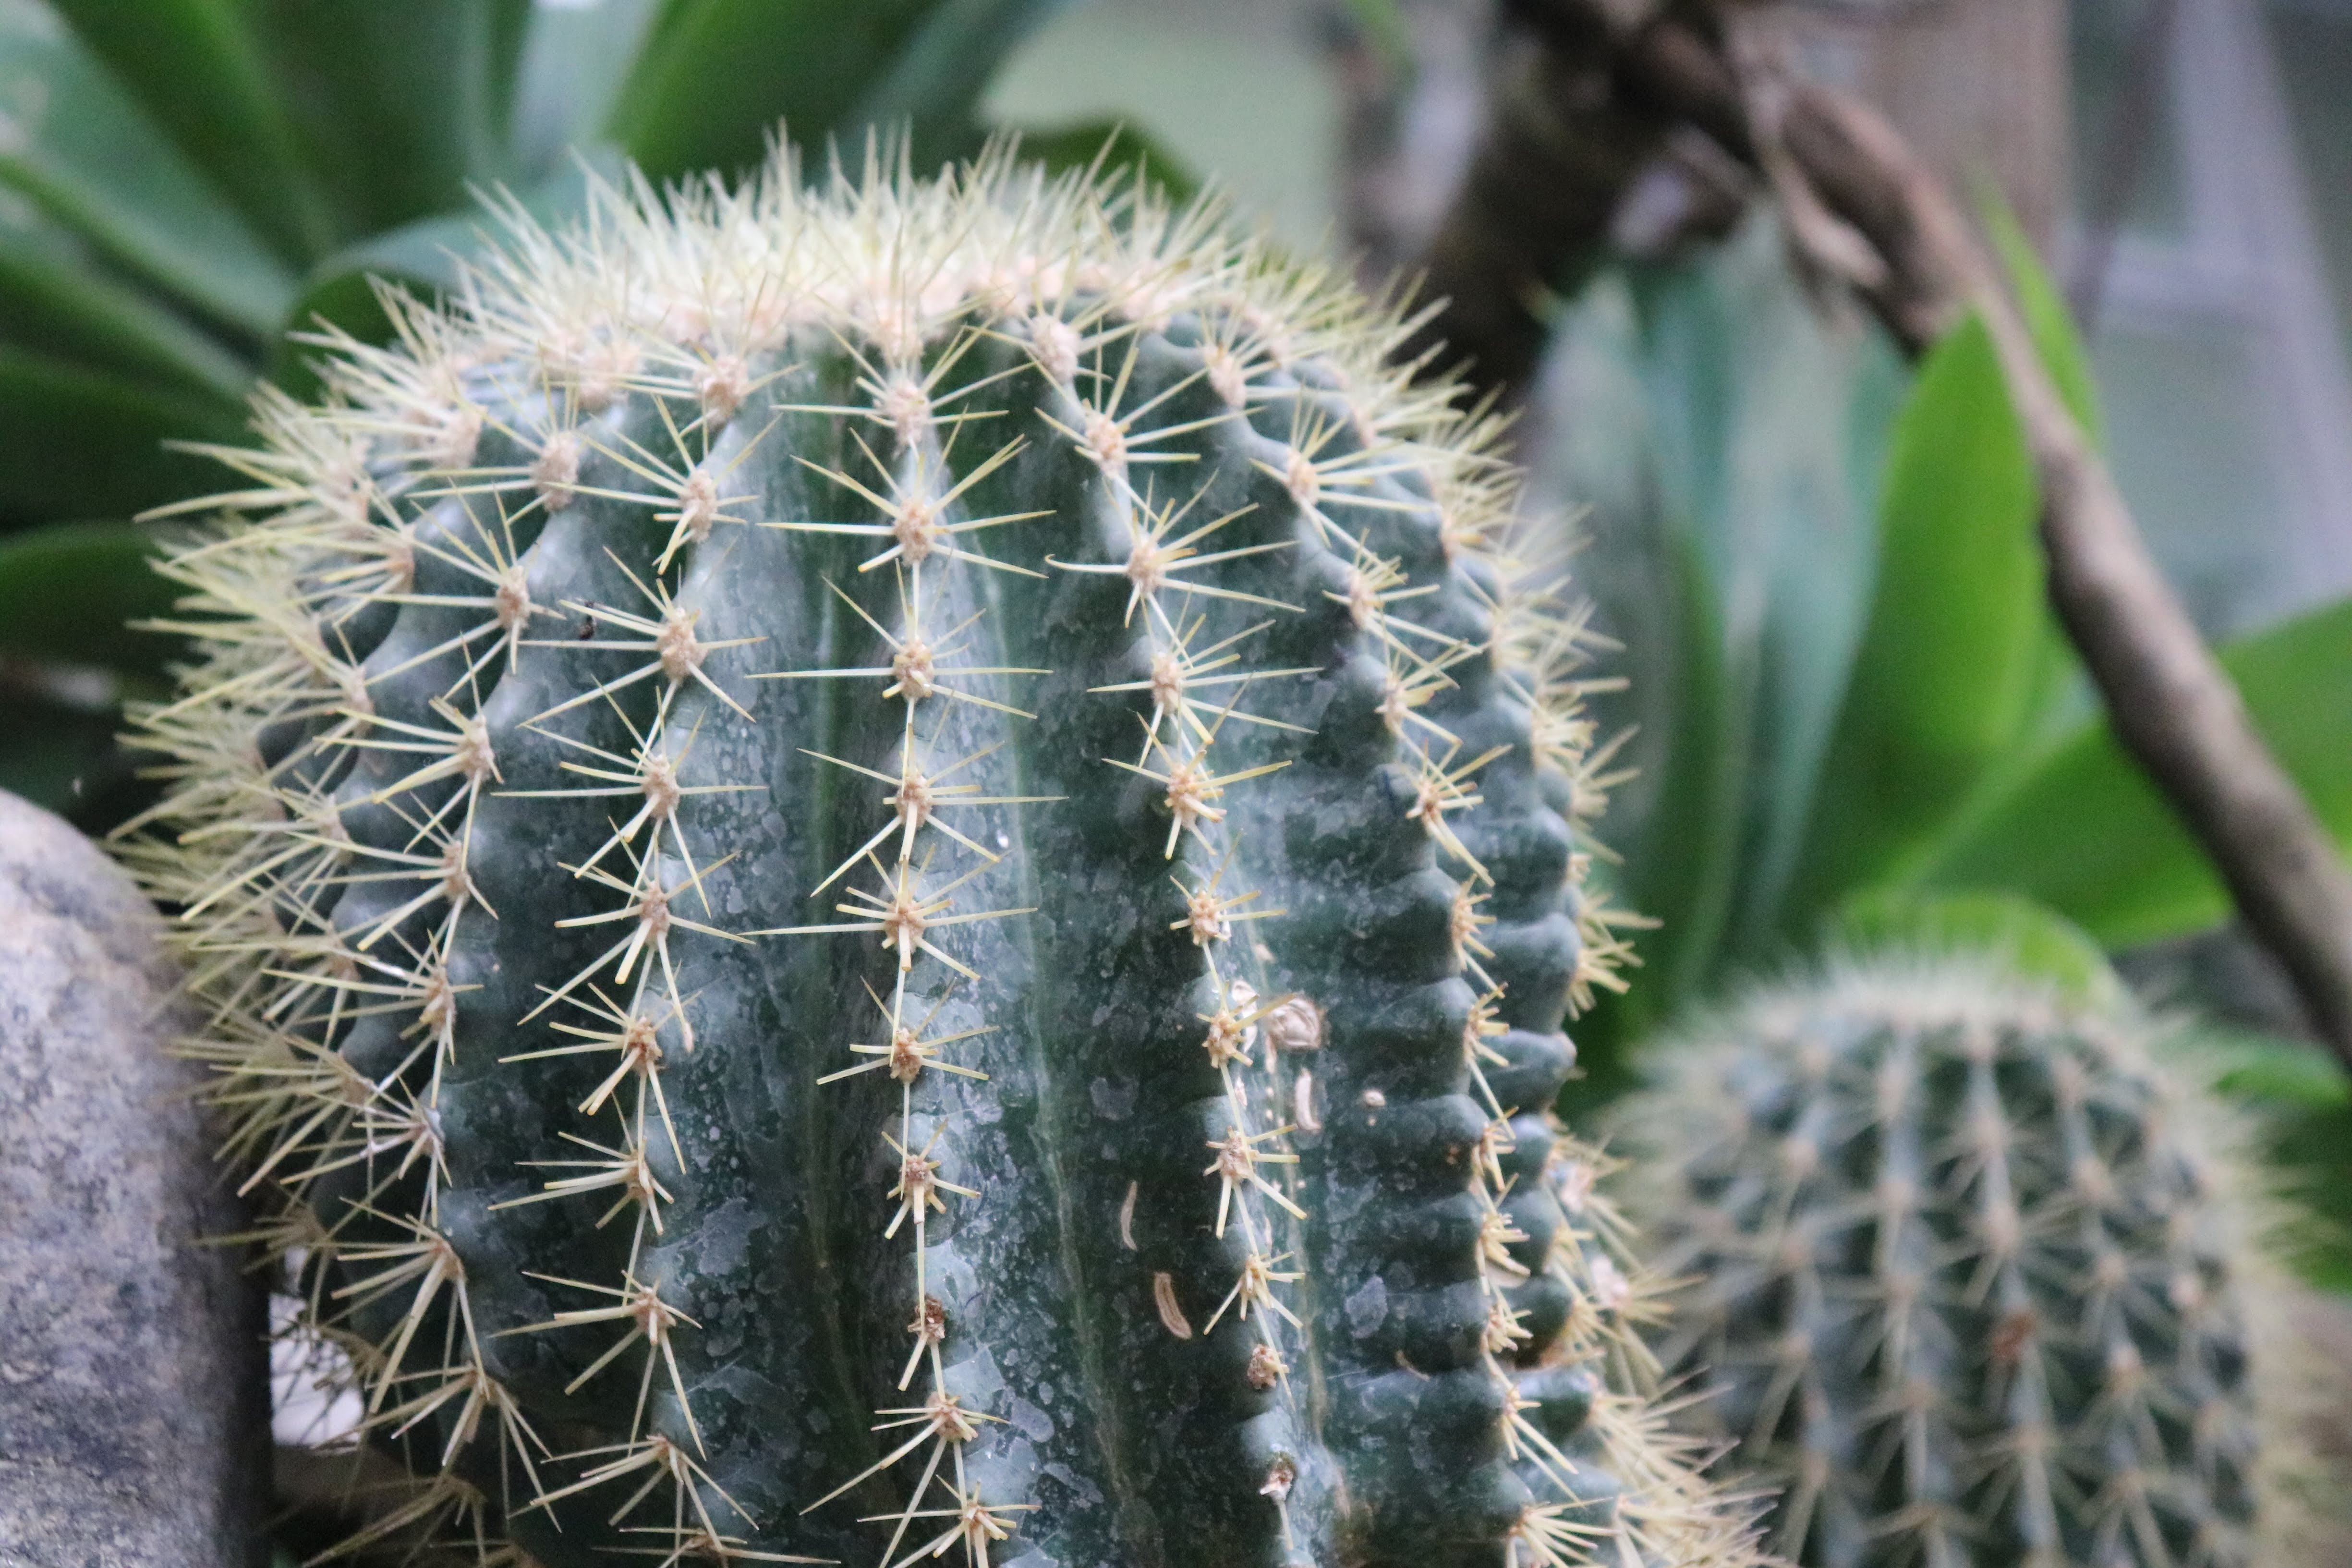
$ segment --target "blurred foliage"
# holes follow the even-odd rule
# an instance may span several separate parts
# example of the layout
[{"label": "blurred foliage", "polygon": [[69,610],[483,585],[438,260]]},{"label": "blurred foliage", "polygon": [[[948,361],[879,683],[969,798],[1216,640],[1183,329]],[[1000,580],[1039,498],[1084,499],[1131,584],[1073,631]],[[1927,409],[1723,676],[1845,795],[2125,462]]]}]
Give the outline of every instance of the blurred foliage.
[{"label": "blurred foliage", "polygon": [[[973,153],[989,135],[977,107],[997,66],[1067,0],[600,0],[556,5],[520,0],[0,0],[0,542],[22,538],[0,561],[0,782],[96,829],[119,819],[138,795],[107,737],[121,691],[160,676],[169,639],[120,633],[123,616],[163,609],[129,518],[221,486],[223,471],[167,442],[240,440],[249,392],[264,375],[300,396],[316,385],[299,334],[325,321],[369,342],[390,333],[371,279],[383,277],[428,293],[446,288],[497,227],[480,198],[499,190],[543,223],[578,210],[592,182],[635,163],[658,181],[755,167],[782,125],[822,171],[830,142],[856,155],[868,132],[902,136],[918,167]],[[1042,132],[1029,149],[1050,166],[1133,164],[1181,192],[1192,183],[1152,146],[1108,123]]]},{"label": "blurred foliage", "polygon": [[[1761,217],[1724,247],[1675,264],[1631,266],[1598,278],[1565,312],[1548,383],[1549,438],[1537,461],[1540,491],[1588,508],[1579,572],[1630,686],[1595,698],[1603,726],[1633,729],[1624,758],[1641,771],[1602,824],[1618,900],[1661,923],[1638,942],[1644,964],[1628,995],[1608,998],[1575,1031],[1584,1076],[1566,1098],[1584,1116],[1636,1081],[1642,1042],[1684,1009],[1831,944],[1991,947],[2066,988],[2114,986],[2106,953],[2218,925],[2231,906],[2211,868],[2108,729],[2044,598],[2033,469],[1987,331],[1966,321],[1906,372],[1861,315],[1808,292],[1789,268],[1776,230]],[[2352,840],[2352,602],[2272,626],[2219,650],[2260,728],[2341,844]],[[2352,1225],[2352,1097],[2335,1061],[2304,1043],[2242,1037],[2223,1087],[2260,1110],[2274,1152],[2322,1210]],[[2100,428],[2093,376],[2062,302],[2012,224],[1997,212],[1989,224],[2046,364],[2087,429]],[[2352,1229],[2336,1228],[2305,1248],[2309,1272],[2352,1285]]]}]

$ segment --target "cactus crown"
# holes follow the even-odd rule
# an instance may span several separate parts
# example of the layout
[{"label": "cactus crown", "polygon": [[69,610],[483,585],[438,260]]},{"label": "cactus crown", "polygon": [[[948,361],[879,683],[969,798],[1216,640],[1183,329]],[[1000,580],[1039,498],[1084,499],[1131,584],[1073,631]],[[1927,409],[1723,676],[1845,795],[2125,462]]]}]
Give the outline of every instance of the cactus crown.
[{"label": "cactus crown", "polygon": [[373,1442],[401,1451],[421,1479],[404,1518],[441,1517],[541,1561],[873,1559],[961,1549],[971,1561],[1742,1563],[1745,1542],[1642,1403],[1640,1351],[1580,1154],[1547,1110],[1573,1058],[1560,1023],[1619,951],[1581,881],[1572,824],[1595,803],[1578,698],[1579,628],[1550,567],[1506,548],[1513,478],[1489,449],[1494,426],[1383,362],[1402,328],[1339,285],[1139,190],[1042,178],[1001,155],[937,183],[879,163],[810,190],[783,164],[750,188],[605,193],[579,233],[551,237],[515,216],[507,253],[440,314],[392,297],[398,344],[331,343],[325,406],[262,402],[263,449],[223,453],[254,488],[205,505],[240,512],[175,555],[205,659],[142,726],[180,777],[138,859],[156,894],[180,906],[208,1057],[320,1328],[352,1347]]},{"label": "cactus crown", "polygon": [[1661,1051],[1665,1080],[1627,1110],[1636,1148],[1658,1154],[1629,1190],[1658,1268],[1684,1277],[1661,1358],[1712,1385],[1693,1414],[1782,1494],[1769,1522],[1774,1549],[1801,1563],[1851,1568],[1907,1563],[2154,1568],[2253,1562],[2258,1497],[2264,1489],[2250,1330],[2262,1207],[2203,1102],[2178,1088],[2150,1051],[2156,1026],[2124,1009],[2076,1005],[1975,958],[1849,959],[1824,977],[1759,993]]}]

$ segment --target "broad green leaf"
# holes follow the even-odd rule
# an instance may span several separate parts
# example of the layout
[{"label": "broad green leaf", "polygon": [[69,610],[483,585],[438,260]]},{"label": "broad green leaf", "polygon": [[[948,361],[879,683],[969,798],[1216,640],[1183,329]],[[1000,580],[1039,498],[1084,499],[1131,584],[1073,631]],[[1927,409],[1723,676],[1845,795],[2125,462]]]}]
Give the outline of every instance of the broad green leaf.
[{"label": "broad green leaf", "polygon": [[188,393],[213,395],[233,417],[252,382],[252,366],[145,292],[125,285],[90,258],[85,247],[57,230],[37,214],[0,212],[0,341],[95,370],[165,380]]},{"label": "broad green leaf", "polygon": [[2010,893],[1919,894],[1878,889],[1841,904],[1825,924],[1824,933],[1832,951],[1889,952],[1919,955],[1972,954],[1992,957],[2021,975],[2050,983],[2073,999],[2093,1005],[2108,1006],[2122,997],[2122,984],[2097,942],[2078,926],[2032,900]]},{"label": "broad green leaf", "polygon": [[1120,121],[1091,121],[1055,128],[1021,131],[1019,147],[1021,157],[1040,163],[1050,172],[1057,174],[1072,170],[1097,169],[1111,175],[1138,170],[1175,203],[1189,201],[1201,188],[1197,178],[1152,138]]},{"label": "broad green leaf", "polygon": [[1867,624],[1822,781],[1790,910],[1797,921],[1895,870],[1929,841],[1984,776],[2018,746],[2032,718],[2045,617],[2034,475],[1990,332],[1973,317],[1948,335],[1927,356],[1897,424],[1882,501],[1878,576]]},{"label": "broad green leaf", "polygon": [[1537,458],[1538,502],[1582,516],[1575,585],[1595,602],[1597,626],[1622,645],[1601,664],[1630,688],[1592,699],[1601,732],[1633,731],[1619,759],[1639,774],[1618,792],[1598,836],[1625,861],[1609,879],[1617,902],[1661,922],[1636,939],[1643,964],[1627,998],[1605,1000],[1574,1032],[1592,1078],[1577,1094],[1602,1092],[1648,1027],[1717,986],[1733,963],[1773,954],[1777,916],[1864,621],[1875,544],[1875,494],[1906,372],[1875,330],[1822,313],[1790,275],[1779,234],[1763,222],[1690,264],[1602,272],[1570,305],[1556,333],[1546,392],[1554,439]]},{"label": "broad green leaf", "polygon": [[[2095,446],[2103,443],[2103,423],[2097,387],[2088,354],[2067,305],[1997,185],[1987,180],[1980,207],[2038,356],[2073,416]],[[2037,743],[2049,739],[2080,719],[2095,700],[2072,643],[2053,612],[2042,616],[2026,740]]]},{"label": "broad green leaf", "polygon": [[94,814],[101,819],[89,825],[103,829],[123,815],[110,809],[110,802],[136,785],[130,763],[112,739],[121,716],[110,707],[91,708],[44,700],[17,689],[0,689],[0,788],[82,825]]},{"label": "broad green leaf", "polygon": [[2011,289],[2040,358],[2070,412],[2095,446],[2103,440],[2103,424],[2096,384],[2087,352],[2065,301],[1998,187],[1987,183],[1983,218],[2006,271]]},{"label": "broad green leaf", "polygon": [[511,138],[520,178],[533,183],[559,173],[569,150],[595,144],[655,18],[657,0],[577,0],[572,5],[538,6],[534,13],[518,79]]},{"label": "broad green leaf", "polygon": [[1740,801],[1748,782],[1743,738],[1730,730],[1740,711],[1726,688],[1720,626],[1713,619],[1714,595],[1688,548],[1684,549],[1674,623],[1683,631],[1683,650],[1668,700],[1673,733],[1654,784],[1656,803],[1622,864],[1597,867],[1598,879],[1617,907],[1656,921],[1635,937],[1640,965],[1624,994],[1601,994],[1593,1011],[1570,1026],[1580,1069],[1561,1100],[1574,1117],[1584,1118],[1640,1082],[1635,1058],[1640,1045],[1682,1005],[1702,994],[1714,974],[1738,865]]},{"label": "broad green leaf", "polygon": [[371,234],[466,205],[470,188],[514,177],[507,142],[516,71],[530,13],[530,0],[398,0],[394,3],[324,4],[320,0],[249,0],[247,6],[261,51],[292,117],[297,142],[346,237]]},{"label": "broad green leaf", "polygon": [[2184,1033],[2174,1052],[2175,1064],[2198,1072],[2237,1106],[2252,1113],[2253,1142],[2269,1165],[2270,1184],[2302,1212],[2290,1215],[2282,1249],[2308,1281],[2329,1289],[2352,1291],[2352,1079],[2332,1057],[2310,1043],[2201,1024]]},{"label": "broad green leaf", "polygon": [[851,6],[835,0],[667,0],[647,44],[616,102],[606,130],[652,177],[665,180],[708,169],[733,174],[758,166],[781,126],[803,147],[816,148],[829,136],[842,137],[846,160],[858,156],[852,139],[871,127],[892,132],[910,123],[920,160],[968,151],[972,110],[996,65],[1066,0],[871,0]]},{"label": "broad green leaf", "polygon": [[298,269],[331,250],[336,241],[332,219],[316,182],[300,157],[292,122],[247,21],[247,7],[232,0],[50,0],[89,51],[137,100],[153,122],[266,241],[280,261]]},{"label": "broad green leaf", "polygon": [[101,667],[128,674],[159,675],[180,647],[178,639],[159,633],[128,630],[130,624],[168,613],[179,590],[152,570],[153,540],[147,531],[127,523],[55,524],[0,540],[0,655],[56,664]]},{"label": "broad green leaf", "polygon": [[211,460],[164,447],[167,439],[236,442],[244,437],[242,417],[217,400],[76,367],[30,352],[0,345],[0,517],[122,516],[220,487],[222,473]]},{"label": "broad green leaf", "polygon": [[229,204],[152,123],[110,74],[75,39],[53,13],[31,0],[0,0],[0,184],[12,187],[115,265],[226,324],[260,339],[274,326],[292,291],[291,275]]},{"label": "broad green leaf", "polygon": [[1623,887],[1633,911],[1660,922],[1643,942],[1644,986],[1633,1015],[1661,1018],[1701,991],[1710,980],[1728,919],[1738,870],[1743,798],[1749,784],[1746,697],[1726,658],[1717,591],[1686,541],[1679,561],[1675,623],[1683,631],[1683,649],[1672,698],[1675,724],[1666,771],[1659,780],[1659,805],[1646,830],[1638,859],[1630,862]]},{"label": "broad green leaf", "polygon": [[[1625,761],[1639,773],[1615,797],[1599,833],[1623,860],[1600,867],[1615,903],[1660,921],[1641,937],[1642,973],[1628,995],[1607,996],[1573,1027],[1583,1071],[1569,1093],[1580,1115],[1633,1082],[1629,1052],[1684,992],[1702,981],[1718,944],[1737,865],[1740,800],[1748,775],[1746,748],[1728,730],[1746,711],[1730,691],[1722,600],[1706,531],[1691,523],[1717,497],[1726,373],[1719,337],[1703,326],[1685,332],[1676,326],[1688,314],[1712,319],[1717,301],[1703,269],[1691,267],[1641,279],[1604,272],[1577,299],[1559,327],[1555,384],[1565,416],[1536,482],[1547,508],[1583,510],[1576,587],[1593,599],[1601,626],[1624,646],[1610,665],[1638,675],[1629,689],[1603,696],[1596,719],[1610,731],[1633,731]],[[1682,387],[1682,395],[1654,395],[1662,383]]]},{"label": "broad green leaf", "polygon": [[1000,64],[1046,21],[1066,6],[1069,0],[935,0],[888,65],[860,95],[841,121],[826,129],[844,138],[873,127],[890,132],[905,126],[910,136],[910,152],[917,167],[976,152],[981,134],[974,110]]},{"label": "broad green leaf", "polygon": [[2322,1049],[2310,1044],[2265,1034],[2200,1024],[2185,1044],[2219,1089],[2251,1101],[2315,1110],[2352,1110],[2352,1081],[2342,1066]]},{"label": "broad green leaf", "polygon": [[[2226,891],[2194,843],[2103,720],[2081,726],[1958,824],[1915,871],[1918,885],[1951,889],[2011,889],[2052,906],[2114,949],[2202,929],[2224,918],[2230,907]],[[2352,605],[2347,600],[2238,641],[2219,651],[2260,731],[2340,846],[2352,844]]]}]

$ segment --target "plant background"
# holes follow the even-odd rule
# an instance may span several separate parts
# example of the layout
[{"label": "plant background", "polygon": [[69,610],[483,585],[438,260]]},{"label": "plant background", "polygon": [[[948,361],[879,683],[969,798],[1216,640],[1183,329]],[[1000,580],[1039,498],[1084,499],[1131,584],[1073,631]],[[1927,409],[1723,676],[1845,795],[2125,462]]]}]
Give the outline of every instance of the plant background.
[{"label": "plant background", "polygon": [[[148,787],[111,738],[122,700],[167,690],[171,637],[119,628],[170,611],[135,512],[220,486],[223,471],[161,438],[236,441],[254,377],[307,393],[305,327],[383,334],[368,277],[441,288],[487,225],[470,193],[497,189],[551,218],[627,154],[661,177],[754,163],[779,116],[806,147],[908,125],[919,163],[965,153],[1003,128],[1058,166],[1108,154],[1181,185],[1203,178],[1298,248],[1348,252],[1350,69],[1410,77],[1404,138],[1421,184],[1440,194],[1475,135],[1475,61],[1444,53],[1472,0],[410,0],[320,24],[304,0],[0,0],[0,783],[100,832],[136,811]],[[2116,984],[2203,1011],[2213,1070],[2264,1118],[2282,1167],[2338,1226],[2352,1226],[2352,1096],[2260,954],[2233,934],[2210,873],[2113,744],[2041,601],[2032,478],[1981,335],[1962,331],[1909,371],[1861,315],[1793,276],[1767,214],[1719,242],[1612,264],[1569,300],[1521,438],[1540,500],[1577,516],[1591,542],[1579,565],[1628,686],[1595,700],[1633,769],[1603,829],[1620,901],[1658,919],[1635,989],[1579,1028],[1587,1071],[1568,1109],[1585,1118],[1638,1077],[1643,1039],[1680,1008],[1845,934],[1990,938],[2073,985]],[[2046,355],[2102,439],[2150,541],[2331,829],[2352,840],[2352,3],[2343,0],[2074,0],[2068,7],[2074,205],[2044,255],[2006,247]],[[2352,1232],[2317,1228],[2305,1252],[2311,1274],[2352,1289]],[[247,54],[219,47],[226,16],[251,23]]]}]

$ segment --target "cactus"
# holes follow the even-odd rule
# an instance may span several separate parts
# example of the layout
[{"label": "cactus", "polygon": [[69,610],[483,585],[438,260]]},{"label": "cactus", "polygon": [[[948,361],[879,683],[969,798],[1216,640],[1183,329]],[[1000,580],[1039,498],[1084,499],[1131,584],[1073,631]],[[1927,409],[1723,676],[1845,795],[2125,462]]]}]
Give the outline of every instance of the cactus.
[{"label": "cactus", "polygon": [[2271,1283],[2255,1245],[2266,1206],[2236,1162],[2210,1104],[2176,1085],[2152,1052],[2156,1026],[2116,1005],[2071,1002],[1965,957],[1849,959],[1825,975],[1759,993],[1660,1052],[1664,1081],[1626,1110],[1636,1149],[1660,1152],[1628,1194],[1657,1269],[1685,1276],[1659,1354],[1667,1367],[1699,1373],[1708,1394],[1692,1407],[1700,1430],[1736,1443],[1741,1464],[1781,1493],[1768,1524],[1772,1549],[1801,1564],[1842,1568],[1914,1563],[1942,1568],[2215,1568],[2254,1562],[2275,1468],[2257,1433],[2256,1362],[2272,1353],[2247,1326]]},{"label": "cactus", "polygon": [[1570,826],[1593,804],[1576,620],[1542,563],[1513,558],[1493,424],[1382,361],[1402,326],[1337,283],[1140,190],[1035,175],[1002,154],[932,183],[882,163],[807,189],[786,161],[749,189],[604,192],[583,229],[556,237],[514,216],[504,251],[440,314],[387,297],[403,333],[388,351],[331,342],[324,406],[260,402],[261,449],[221,452],[254,481],[169,563],[205,657],[142,731],[175,762],[173,792],[129,851],[180,924],[239,1160],[278,1205],[267,1238],[294,1260],[310,1324],[351,1351],[371,1442],[406,1459],[417,1488],[387,1519],[556,1567],[648,1559],[1104,1563],[1745,1563],[1748,1534],[1645,1403],[1629,1284],[1549,1104],[1573,1060],[1561,1021],[1619,955]]}]

